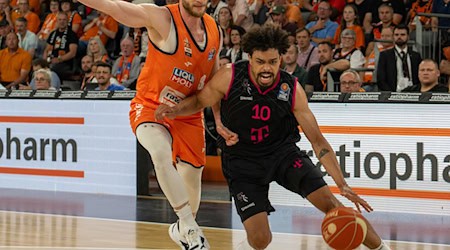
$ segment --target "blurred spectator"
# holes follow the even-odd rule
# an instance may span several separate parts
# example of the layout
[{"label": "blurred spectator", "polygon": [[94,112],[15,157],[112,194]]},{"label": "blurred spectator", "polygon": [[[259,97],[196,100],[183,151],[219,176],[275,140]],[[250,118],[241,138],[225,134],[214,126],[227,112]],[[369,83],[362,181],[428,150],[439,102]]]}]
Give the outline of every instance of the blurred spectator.
[{"label": "blurred spectator", "polygon": [[52,85],[51,73],[49,69],[38,69],[32,74],[34,75],[32,80],[34,84],[34,86],[28,85],[24,85],[20,84],[19,89],[25,89],[46,90],[56,90]]},{"label": "blurred spectator", "polygon": [[25,18],[21,17],[17,19],[16,18],[15,25],[16,29],[19,40],[19,47],[25,50],[30,54],[32,58],[35,56],[35,52],[38,46],[38,39],[36,35],[32,32],[28,30],[27,29],[27,21]]},{"label": "blurred spectator", "polygon": [[[408,48],[407,43],[409,39],[409,29],[404,25],[399,25],[394,28],[394,39],[395,47],[381,52],[377,66],[377,83],[380,91],[386,91],[399,92],[407,87],[413,85],[419,85],[418,70],[419,64],[422,60],[420,54]],[[394,67],[393,62],[396,62]]]},{"label": "blurred spectator", "polygon": [[254,23],[261,25],[263,25],[266,21],[268,17],[268,14],[271,8],[272,1],[262,0],[254,0],[255,5],[254,6],[253,15]]},{"label": "blurred spectator", "polygon": [[72,72],[72,69],[74,64],[73,59],[75,58],[78,44],[78,39],[76,35],[68,26],[68,18],[66,14],[60,11],[57,16],[57,29],[51,32],[47,41],[47,46],[42,56],[47,59],[51,66],[51,69],[56,72],[61,79],[66,79],[68,75],[68,72]]},{"label": "blurred spectator", "polygon": [[40,23],[40,19],[38,15],[30,10],[29,8],[29,4],[28,0],[18,0],[18,5],[19,7],[17,11],[13,11],[11,15],[11,21],[15,24],[16,19],[20,17],[24,17],[27,21],[27,29],[36,34],[39,30]]},{"label": "blurred spectator", "polygon": [[343,17],[340,24],[337,29],[335,34],[333,43],[338,46],[340,46],[341,42],[340,37],[341,32],[346,29],[350,29],[354,31],[356,35],[355,43],[355,47],[361,49],[365,48],[365,40],[364,33],[360,24],[357,11],[356,6],[352,4],[348,4],[344,9],[343,13]]},{"label": "blurred spectator", "polygon": [[[407,16],[407,21],[406,21],[411,34],[416,28],[416,21],[414,20],[418,13],[431,13],[432,9],[433,0],[416,0],[412,5],[412,6]],[[418,18],[421,23],[422,24],[424,29],[427,30],[431,29],[431,19],[430,17],[420,16]]]},{"label": "blurred spectator", "polygon": [[362,83],[359,73],[353,70],[349,69],[349,70],[344,71],[341,75],[339,79],[340,83],[340,90],[342,93],[361,92],[365,92],[365,91],[362,87],[361,89]]},{"label": "blurred spectator", "polygon": [[283,5],[276,5],[278,6],[274,6],[270,12],[270,16],[274,24],[278,24],[284,30],[289,34],[289,42],[294,44],[295,40],[295,33],[297,29],[297,25],[295,23],[289,22],[285,15],[286,9]]},{"label": "blurred spectator", "polygon": [[419,65],[419,77],[420,85],[413,85],[406,88],[401,92],[433,92],[448,93],[450,88],[438,82],[440,74],[437,63],[431,59],[424,59]]},{"label": "blurred spectator", "polygon": [[7,36],[6,40],[7,48],[0,51],[0,83],[5,87],[9,89],[15,87],[19,84],[26,83],[27,78],[31,67],[31,63],[32,59],[29,53],[22,49],[18,47],[18,38],[16,33],[10,32]]},{"label": "blurred spectator", "polygon": [[50,70],[48,62],[44,59],[42,58],[38,58],[33,60],[32,64],[33,74],[32,79],[29,85],[32,89],[36,89],[35,80],[35,79],[34,75],[36,71],[42,69],[47,70],[50,72],[51,80],[51,85],[54,89],[59,90],[61,86],[61,82],[59,77],[58,76],[55,72]]},{"label": "blurred spectator", "polygon": [[85,90],[87,86],[97,82],[95,78],[95,71],[93,71],[93,60],[91,56],[87,55],[85,55],[81,60],[81,67],[82,75],[81,80],[82,78],[81,85],[81,90]]},{"label": "blurred spectator", "polygon": [[73,0],[61,0],[61,10],[67,15],[68,19],[68,27],[79,37],[82,35],[83,31],[82,24],[81,26],[82,20],[82,18],[76,10],[74,10],[74,5],[72,1]]},{"label": "blurred spectator", "polygon": [[312,42],[315,46],[320,43],[325,41],[330,43],[332,41],[336,32],[338,25],[337,23],[330,20],[331,12],[332,14],[330,3],[325,1],[319,3],[317,14],[317,20],[311,22],[306,25],[306,27],[312,35],[312,39],[311,37]]},{"label": "blurred spectator", "polygon": [[220,0],[209,0],[207,4],[206,13],[208,14],[215,19],[217,23],[218,22],[219,12],[222,7],[227,7],[227,4],[224,2]]},{"label": "blurred spectator", "polygon": [[225,55],[221,55],[219,59],[219,67],[221,67],[229,63],[231,63],[231,58]]},{"label": "blurred spectator", "polygon": [[[30,11],[31,11],[39,16],[41,13],[41,5],[42,1],[40,0],[29,0],[29,3],[28,1]],[[9,4],[10,4],[11,8],[12,6],[14,10],[19,9],[20,9],[20,1],[18,0],[11,0]]]},{"label": "blurred spectator", "polygon": [[[400,0],[373,0],[371,6],[372,12],[367,13],[364,20],[364,27],[376,26],[379,25],[382,20],[380,15],[379,14],[379,7],[383,5],[384,5],[388,6],[392,8],[393,14],[392,22],[396,25],[400,24],[405,16],[406,10],[404,3],[404,1]],[[368,31],[366,28],[365,32],[367,33]]]},{"label": "blurred spectator", "polygon": [[350,29],[346,29],[341,32],[340,41],[341,41],[340,48],[335,49],[333,56],[333,60],[347,59],[350,63],[350,68],[362,68],[365,63],[365,58],[363,54],[359,49],[355,47],[356,37],[355,31]]},{"label": "blurred spectator", "polygon": [[9,24],[6,20],[7,19],[4,19],[0,21],[0,50],[6,48],[6,37],[9,32],[10,34],[11,28]]},{"label": "blurred spectator", "polygon": [[126,88],[121,85],[118,85],[110,82],[111,76],[111,65],[107,64],[108,63],[98,62],[100,63],[96,63],[96,67],[95,78],[97,79],[98,87],[94,90],[106,90],[110,91],[123,90]]},{"label": "blurred spectator", "polygon": [[319,64],[313,65],[308,72],[308,76],[307,81],[305,87],[305,92],[322,91],[327,91],[327,69],[334,69],[339,71],[343,71],[349,69],[351,63],[347,60],[343,59],[336,61],[332,61],[332,53],[333,55],[332,44],[329,42],[321,42],[318,46]]},{"label": "blurred spectator", "polygon": [[126,38],[126,36],[130,37],[133,41],[134,48],[133,51],[137,56],[142,57],[140,58],[146,57],[148,49],[148,44],[149,40],[148,35],[146,28],[130,28],[129,32],[125,36]]},{"label": "blurred spectator", "polygon": [[303,89],[307,80],[307,71],[301,67],[297,64],[298,50],[297,45],[293,44],[291,44],[286,53],[282,55],[282,58],[284,65],[283,69],[290,74],[298,78],[298,82],[302,85]]},{"label": "blurred spectator", "polygon": [[393,10],[391,6],[383,4],[378,8],[379,18],[382,20],[377,24],[371,25],[370,27],[370,31],[367,30],[367,26],[365,31],[366,33],[366,42],[369,42],[375,39],[380,39],[381,37],[381,32],[383,28],[391,27],[395,26],[393,22]]},{"label": "blurred spectator", "polygon": [[446,75],[447,85],[450,89],[450,44],[449,42],[446,44],[444,44],[443,53],[444,56],[440,63],[440,71],[441,73]]},{"label": "blurred spectator", "polygon": [[106,45],[108,39],[114,39],[117,33],[118,29],[118,23],[111,17],[105,13],[99,11],[99,17],[94,19],[84,27],[84,32],[80,39],[80,46],[81,52],[84,52],[87,46],[89,39],[96,36],[99,36],[101,41],[103,45]]},{"label": "blurred spectator", "polygon": [[307,71],[309,71],[309,70],[311,66],[319,63],[318,48],[314,46],[311,42],[311,34],[309,30],[305,28],[303,28],[296,31],[296,40],[298,45],[299,53],[297,61],[298,66],[299,65]]},{"label": "blurred spectator", "polygon": [[240,60],[248,60],[248,53],[244,52],[241,46],[242,36],[246,33],[244,29],[243,28],[239,26],[233,25],[231,29],[230,37],[231,41],[231,45],[232,47],[227,51],[226,56],[230,57],[231,58],[231,62],[234,63]]},{"label": "blurred spectator", "polygon": [[297,25],[297,28],[303,28],[305,25],[299,6],[292,3],[290,3],[286,0],[274,0],[272,6],[276,6],[280,5],[284,6],[286,10],[285,12],[285,16],[288,22],[293,23]]},{"label": "blurred spectator", "polygon": [[219,10],[218,23],[221,28],[222,28],[223,36],[223,46],[222,50],[228,51],[227,50],[231,47],[231,43],[230,38],[231,28],[233,25],[233,18],[231,12],[231,10],[227,7],[223,7]]},{"label": "blurred spectator", "polygon": [[0,0],[0,21],[6,21],[8,25],[10,25],[11,28],[13,25],[11,18],[11,9],[9,5],[9,0]]},{"label": "blurred spectator", "polygon": [[352,3],[356,6],[357,10],[358,18],[361,26],[363,26],[364,18],[365,20],[365,15],[372,12],[371,8],[373,8],[373,6],[371,6],[372,2],[372,0],[354,0],[353,2],[350,0],[346,2],[351,3]]},{"label": "blurred spectator", "polygon": [[110,59],[107,53],[106,49],[98,36],[94,37],[92,37],[89,41],[86,54],[92,57],[93,58],[93,62],[101,61],[106,63],[110,63]]},{"label": "blurred spectator", "polygon": [[112,74],[115,79],[122,85],[128,89],[132,83],[136,81],[139,75],[140,69],[140,59],[133,51],[134,47],[133,40],[129,37],[127,37],[122,40],[120,44],[121,50],[121,56],[115,60],[112,69]]},{"label": "blurred spectator", "polygon": [[[449,14],[450,12],[450,5],[448,0],[433,0],[432,9],[432,13],[441,14]],[[440,28],[445,30],[448,37],[448,29],[450,29],[450,18],[438,17],[432,17],[432,25],[433,31],[437,31],[439,27]]]},{"label": "blurred spectator", "polygon": [[236,25],[240,26],[246,30],[247,31],[254,25],[253,16],[250,14],[249,7],[246,0],[227,0],[228,7],[229,7],[232,13],[233,21],[234,25]]},{"label": "blurred spectator", "polygon": [[393,29],[389,27],[382,29],[381,34],[381,40],[384,42],[371,42],[368,46],[366,52],[366,62],[365,67],[370,69],[374,69],[374,71],[366,71],[364,74],[364,82],[367,84],[362,87],[367,91],[371,91],[375,90],[376,84],[376,70],[376,66],[378,63],[380,52],[391,48],[394,46],[393,37]]},{"label": "blurred spectator", "polygon": [[56,24],[57,14],[60,10],[60,4],[58,0],[51,0],[50,3],[49,10],[50,8],[50,13],[48,13],[46,17],[40,30],[37,35],[39,40],[38,41],[38,46],[37,51],[36,53],[37,57],[42,57],[42,54],[45,48],[47,43],[46,42],[50,33],[51,32],[56,28]]},{"label": "blurred spectator", "polygon": [[36,86],[36,90],[54,90],[56,89],[52,86],[50,70],[46,69],[40,69],[36,71],[35,70],[33,79],[35,82]]}]

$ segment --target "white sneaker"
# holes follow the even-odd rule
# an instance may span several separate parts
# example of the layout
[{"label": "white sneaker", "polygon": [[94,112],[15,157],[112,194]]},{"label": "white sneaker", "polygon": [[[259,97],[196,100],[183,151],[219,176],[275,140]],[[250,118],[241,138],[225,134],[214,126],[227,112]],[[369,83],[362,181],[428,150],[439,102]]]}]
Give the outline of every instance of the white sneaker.
[{"label": "white sneaker", "polygon": [[200,228],[190,228],[185,230],[186,232],[185,237],[187,241],[189,248],[187,249],[192,250],[209,250],[210,248],[209,244]]},{"label": "white sneaker", "polygon": [[170,238],[183,250],[188,250],[190,249],[188,244],[185,238],[181,236],[179,228],[179,221],[176,222],[170,225],[169,230],[168,230]]}]

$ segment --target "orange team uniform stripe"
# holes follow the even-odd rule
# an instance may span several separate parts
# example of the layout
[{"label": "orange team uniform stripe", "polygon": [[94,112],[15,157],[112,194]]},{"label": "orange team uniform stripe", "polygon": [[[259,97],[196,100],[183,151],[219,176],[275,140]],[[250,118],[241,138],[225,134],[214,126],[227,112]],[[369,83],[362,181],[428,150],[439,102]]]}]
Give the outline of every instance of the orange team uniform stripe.
[{"label": "orange team uniform stripe", "polygon": [[[450,200],[450,192],[425,191],[415,190],[392,190],[377,188],[352,187],[352,190],[359,195],[390,197],[413,198],[427,199]],[[338,194],[341,192],[336,186],[329,186],[332,192]]]},{"label": "orange team uniform stripe", "polygon": [[320,126],[321,133],[338,134],[357,134],[380,135],[391,135],[414,136],[450,136],[450,128],[417,128],[395,127],[374,127],[352,126]]},{"label": "orange team uniform stripe", "polygon": [[24,168],[2,167],[0,167],[0,173],[6,174],[10,174],[31,175],[47,176],[60,177],[67,177],[80,178],[84,178],[84,171],[64,170],[44,169]]},{"label": "orange team uniform stripe", "polygon": [[0,122],[9,123],[32,123],[53,124],[84,124],[84,118],[82,117],[45,117],[23,116],[0,116]]}]

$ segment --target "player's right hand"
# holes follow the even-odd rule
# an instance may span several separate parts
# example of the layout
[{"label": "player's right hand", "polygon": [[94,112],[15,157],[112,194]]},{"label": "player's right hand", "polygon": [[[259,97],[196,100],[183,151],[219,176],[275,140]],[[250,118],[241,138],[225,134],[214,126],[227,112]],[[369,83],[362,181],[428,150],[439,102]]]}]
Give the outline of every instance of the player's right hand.
[{"label": "player's right hand", "polygon": [[156,121],[161,121],[165,118],[174,119],[176,116],[174,108],[169,106],[165,104],[160,104],[155,111],[154,115]]},{"label": "player's right hand", "polygon": [[236,144],[239,140],[238,135],[227,128],[221,124],[216,124],[216,130],[218,134],[224,138],[227,146],[231,146]]}]

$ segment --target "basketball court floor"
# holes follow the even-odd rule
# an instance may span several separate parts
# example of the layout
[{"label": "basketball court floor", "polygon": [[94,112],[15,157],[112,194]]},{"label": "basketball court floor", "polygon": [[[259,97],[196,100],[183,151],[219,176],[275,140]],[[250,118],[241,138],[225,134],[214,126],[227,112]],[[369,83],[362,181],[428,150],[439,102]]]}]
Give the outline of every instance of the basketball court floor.
[{"label": "basketball court floor", "polygon": [[[0,249],[24,250],[33,249],[41,250],[68,249],[80,250],[141,249],[178,249],[168,236],[167,231],[169,224],[175,221],[176,217],[166,199],[159,193],[151,196],[135,197],[93,194],[6,189],[0,189]],[[395,250],[409,249],[426,250],[450,250],[450,215],[432,215],[375,212],[365,215],[386,242]],[[323,215],[314,209],[284,206],[274,206],[278,210],[270,216],[271,227],[274,233],[273,241],[268,249],[278,250],[293,249],[328,249],[320,235],[320,225]],[[197,220],[202,227],[213,249],[238,249],[238,245],[245,239],[245,233],[232,203],[224,199],[215,199],[206,195],[207,200],[203,200]],[[206,183],[203,187],[204,192],[211,190],[215,194],[228,192],[224,184]]]}]

